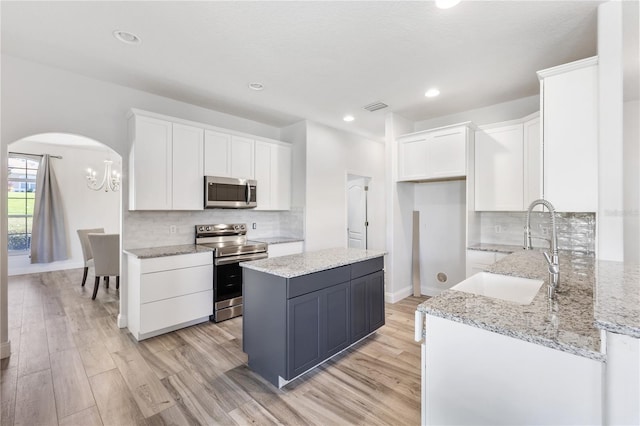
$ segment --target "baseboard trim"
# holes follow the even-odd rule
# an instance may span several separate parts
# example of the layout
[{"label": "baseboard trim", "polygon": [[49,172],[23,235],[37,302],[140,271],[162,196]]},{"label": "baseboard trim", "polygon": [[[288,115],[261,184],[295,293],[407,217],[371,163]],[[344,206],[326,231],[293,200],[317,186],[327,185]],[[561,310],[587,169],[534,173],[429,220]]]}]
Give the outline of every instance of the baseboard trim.
[{"label": "baseboard trim", "polygon": [[385,301],[388,303],[395,303],[403,299],[412,295],[413,293],[412,287],[409,286],[404,288],[393,293],[389,292],[385,292]]},{"label": "baseboard trim", "polygon": [[11,354],[11,343],[9,339],[8,341],[0,343],[0,359],[8,358]]}]

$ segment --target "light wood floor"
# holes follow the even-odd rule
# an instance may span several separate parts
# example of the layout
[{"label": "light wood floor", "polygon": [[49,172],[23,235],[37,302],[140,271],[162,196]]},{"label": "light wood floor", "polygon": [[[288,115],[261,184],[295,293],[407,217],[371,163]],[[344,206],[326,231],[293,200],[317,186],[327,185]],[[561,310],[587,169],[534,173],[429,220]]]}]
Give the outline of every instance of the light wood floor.
[{"label": "light wood floor", "polygon": [[119,330],[115,324],[118,307],[118,295],[113,282],[107,291],[102,283],[95,302],[90,299],[93,286],[91,275],[84,290],[80,285],[82,269],[9,277],[9,331],[13,355],[1,362],[1,425],[126,425],[247,424],[336,425],[355,424],[416,425],[420,423],[420,346],[413,341],[413,311],[423,299],[411,297],[392,305],[387,304],[386,325],[374,335],[280,390],[274,387],[248,369],[242,348],[241,317],[218,324],[205,323],[136,343],[125,329]]}]

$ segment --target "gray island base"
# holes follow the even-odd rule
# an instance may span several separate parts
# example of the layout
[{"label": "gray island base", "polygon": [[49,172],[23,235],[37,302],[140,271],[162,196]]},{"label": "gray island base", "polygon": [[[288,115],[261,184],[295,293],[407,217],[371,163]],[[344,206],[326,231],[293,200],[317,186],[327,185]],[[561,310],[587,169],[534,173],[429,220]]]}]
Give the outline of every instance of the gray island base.
[{"label": "gray island base", "polygon": [[274,385],[280,388],[371,334],[385,323],[383,251],[353,249],[330,249],[243,263],[243,350],[248,356],[248,366]]}]

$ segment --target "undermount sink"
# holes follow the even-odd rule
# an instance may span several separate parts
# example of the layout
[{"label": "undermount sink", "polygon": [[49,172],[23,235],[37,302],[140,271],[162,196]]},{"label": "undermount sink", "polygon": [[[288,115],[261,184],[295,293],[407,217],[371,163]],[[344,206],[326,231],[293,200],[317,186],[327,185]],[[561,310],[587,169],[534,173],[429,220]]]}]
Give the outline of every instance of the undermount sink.
[{"label": "undermount sink", "polygon": [[532,302],[542,285],[544,280],[530,279],[490,273],[486,272],[479,272],[464,280],[450,289],[513,302],[522,305],[527,305]]}]

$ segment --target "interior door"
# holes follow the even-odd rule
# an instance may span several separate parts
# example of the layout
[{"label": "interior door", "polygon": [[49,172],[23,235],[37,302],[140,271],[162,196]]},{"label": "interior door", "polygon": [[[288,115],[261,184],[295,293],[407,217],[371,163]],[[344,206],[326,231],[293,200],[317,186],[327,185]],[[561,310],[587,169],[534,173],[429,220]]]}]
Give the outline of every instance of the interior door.
[{"label": "interior door", "polygon": [[348,247],[353,248],[358,248],[367,249],[367,192],[368,190],[366,178],[358,178],[356,179],[349,179],[347,186],[348,210],[348,218],[347,222],[348,230]]}]

